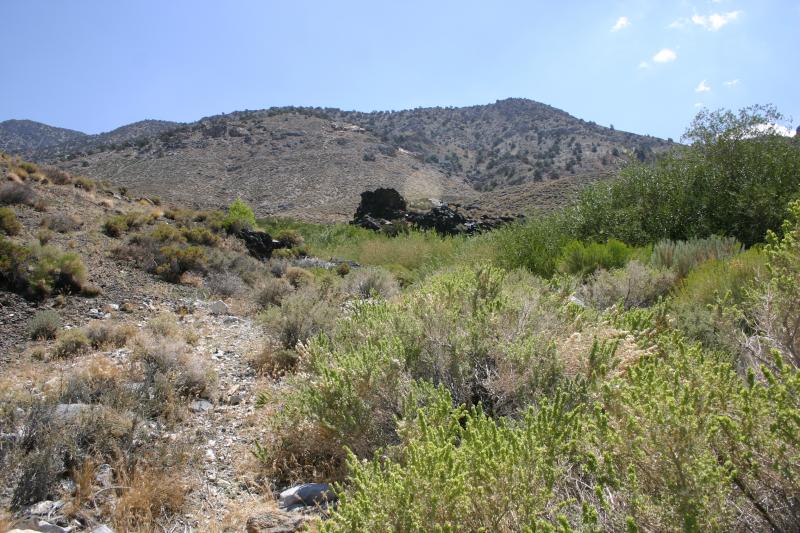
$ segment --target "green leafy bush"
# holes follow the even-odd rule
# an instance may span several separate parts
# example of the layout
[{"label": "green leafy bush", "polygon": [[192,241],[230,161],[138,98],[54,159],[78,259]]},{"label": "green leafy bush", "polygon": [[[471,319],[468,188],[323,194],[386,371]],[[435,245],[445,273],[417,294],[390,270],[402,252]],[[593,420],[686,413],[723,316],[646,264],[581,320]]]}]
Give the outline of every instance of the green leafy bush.
[{"label": "green leafy bush", "polygon": [[230,233],[237,233],[243,229],[252,229],[256,224],[255,216],[252,208],[240,199],[236,199],[228,208],[227,213],[222,223],[224,228]]},{"label": "green leafy bush", "polygon": [[629,166],[616,179],[589,187],[582,195],[571,213],[575,220],[578,237],[604,239],[614,237],[630,244],[641,245],[663,239],[682,240],[713,235],[730,235],[747,246],[763,241],[768,229],[778,230],[788,213],[786,205],[800,192],[800,145],[776,133],[769,125],[779,122],[781,117],[773,108],[756,106],[739,111],[738,116],[728,111],[700,112],[685,136],[692,144],[687,148],[668,153],[653,165],[637,164]]},{"label": "green leafy bush", "polygon": [[576,240],[569,243],[564,247],[559,265],[559,271],[583,277],[587,276],[602,268],[608,270],[624,267],[634,250],[616,239],[610,239],[605,243],[591,242],[587,244]]},{"label": "green leafy bush", "polygon": [[16,235],[21,231],[22,227],[21,223],[17,219],[14,212],[11,208],[0,207],[0,231],[8,235]]}]

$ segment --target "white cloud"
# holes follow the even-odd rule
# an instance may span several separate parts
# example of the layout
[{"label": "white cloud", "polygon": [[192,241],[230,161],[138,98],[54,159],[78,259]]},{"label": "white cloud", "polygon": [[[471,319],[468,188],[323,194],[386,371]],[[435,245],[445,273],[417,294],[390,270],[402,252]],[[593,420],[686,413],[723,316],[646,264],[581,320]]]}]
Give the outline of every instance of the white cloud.
[{"label": "white cloud", "polygon": [[646,61],[641,61],[638,66],[639,69],[646,69],[650,68],[650,64]]},{"label": "white cloud", "polygon": [[614,25],[611,29],[612,33],[628,27],[631,25],[629,18],[626,16],[620,16]]},{"label": "white cloud", "polygon": [[691,17],[691,20],[694,24],[702,26],[710,31],[716,31],[722,28],[722,27],[735,20],[742,14],[742,11],[732,11],[723,14],[715,13],[707,16],[703,15],[698,15],[696,14]]},{"label": "white cloud", "polygon": [[698,85],[695,90],[696,93],[703,93],[712,91],[710,86],[706,84],[706,80],[702,80]]},{"label": "white cloud", "polygon": [[792,137],[796,134],[791,128],[778,124],[761,124],[756,126],[755,126],[754,130],[758,133],[771,134],[775,134],[787,137]]},{"label": "white cloud", "polygon": [[734,80],[724,81],[723,84],[724,86],[731,87],[737,86],[740,82],[740,80],[738,79],[732,79]]},{"label": "white cloud", "polygon": [[681,29],[685,27],[688,22],[688,19],[684,18],[680,18],[675,20],[668,25],[668,28],[673,29]]},{"label": "white cloud", "polygon": [[657,63],[665,63],[673,61],[677,59],[676,53],[672,50],[668,48],[664,48],[659,51],[653,56],[652,60]]},{"label": "white cloud", "polygon": [[700,108],[705,107],[705,104],[701,102],[698,102],[694,104],[695,109],[696,108]]}]

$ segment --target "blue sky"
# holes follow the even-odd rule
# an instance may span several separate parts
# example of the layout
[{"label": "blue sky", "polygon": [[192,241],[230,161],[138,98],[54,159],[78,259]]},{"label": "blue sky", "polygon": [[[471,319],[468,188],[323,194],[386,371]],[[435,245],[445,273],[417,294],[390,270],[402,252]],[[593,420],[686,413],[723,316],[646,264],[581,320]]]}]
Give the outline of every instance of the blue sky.
[{"label": "blue sky", "polygon": [[0,119],[27,118],[96,134],[144,118],[188,121],[223,112],[286,105],[330,106],[363,111],[480,104],[508,97],[526,97],[553,105],[581,118],[635,132],[678,139],[700,106],[736,108],[757,103],[771,103],[800,122],[800,1],[757,0],[635,1],[375,1],[117,0],[0,0],[3,28],[3,52],[0,56]]}]

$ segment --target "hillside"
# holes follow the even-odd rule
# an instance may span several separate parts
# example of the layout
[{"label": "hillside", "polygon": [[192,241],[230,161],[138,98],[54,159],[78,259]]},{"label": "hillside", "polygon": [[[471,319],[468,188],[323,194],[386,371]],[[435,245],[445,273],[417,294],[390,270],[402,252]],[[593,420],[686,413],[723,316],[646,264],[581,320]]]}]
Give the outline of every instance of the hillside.
[{"label": "hillside", "polygon": [[111,131],[92,135],[73,130],[58,128],[37,122],[26,120],[7,120],[0,123],[0,150],[34,160],[45,161],[67,157],[71,154],[78,153],[92,152],[121,144],[156,135],[166,130],[174,128],[180,124],[174,122],[155,120],[143,120],[117,128]]},{"label": "hillside", "polygon": [[559,109],[527,99],[509,98],[492,104],[457,108],[423,108],[394,112],[361,113],[355,112],[328,112],[333,116],[340,117],[357,124],[380,136],[385,142],[421,154],[425,161],[441,168],[450,174],[463,176],[478,190],[494,190],[498,187],[565,178],[574,180],[608,173],[619,167],[627,154],[643,161],[668,148],[672,143],[657,138],[618,131],[576,118]]},{"label": "hillside", "polygon": [[251,112],[215,117],[169,131],[140,143],[98,152],[61,163],[64,168],[97,179],[106,179],[137,191],[194,206],[223,206],[240,197],[253,205],[259,215],[279,214],[309,220],[347,220],[355,210],[361,191],[382,186],[395,187],[408,198],[465,198],[475,193],[457,176],[449,177],[439,169],[421,162],[411,154],[384,144],[374,136],[359,128],[300,113]]},{"label": "hillside", "polygon": [[41,161],[58,161],[67,170],[186,204],[217,207],[239,196],[253,205],[259,215],[286,215],[316,221],[346,220],[352,215],[361,191],[387,186],[396,188],[412,201],[432,197],[470,203],[490,212],[523,212],[533,208],[550,208],[564,204],[573,192],[590,182],[611,174],[631,159],[650,160],[671,146],[669,141],[609,129],[577,118],[555,108],[526,99],[506,99],[493,104],[460,108],[434,108],[366,113],[327,108],[276,108],[208,117],[187,125],[150,121],[133,124],[108,133],[67,141],[21,152]]},{"label": "hillside", "polygon": [[58,145],[63,145],[78,142],[88,136],[78,131],[55,127],[29,120],[7,120],[0,122],[0,150],[8,153],[17,154],[27,157],[32,157],[36,155],[45,153],[48,149]]}]

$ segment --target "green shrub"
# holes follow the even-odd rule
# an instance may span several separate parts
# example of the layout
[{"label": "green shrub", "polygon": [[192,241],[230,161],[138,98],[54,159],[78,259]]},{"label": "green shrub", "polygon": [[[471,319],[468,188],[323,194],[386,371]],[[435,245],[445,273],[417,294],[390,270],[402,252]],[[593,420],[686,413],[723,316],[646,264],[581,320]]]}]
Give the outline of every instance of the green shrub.
[{"label": "green shrub", "polygon": [[702,342],[707,346],[726,350],[732,353],[738,352],[736,326],[725,309],[731,306],[741,306],[748,302],[754,283],[766,273],[764,254],[756,247],[727,259],[708,261],[694,268],[680,284],[669,306],[677,327],[688,337]]},{"label": "green shrub", "polygon": [[418,412],[405,431],[408,437],[396,460],[378,460],[363,464],[355,455],[350,457],[350,486],[341,495],[341,502],[329,521],[323,522],[322,531],[550,531],[560,522],[564,531],[570,526],[590,529],[597,528],[596,510],[569,497],[563,487],[572,453],[582,429],[579,413],[567,411],[561,398],[536,410],[531,409],[519,422],[492,419],[479,409],[453,408],[449,395],[441,393],[432,404]]},{"label": "green shrub", "polygon": [[29,273],[28,282],[30,288],[34,294],[40,297],[47,297],[53,292],[80,292],[86,284],[87,272],[85,265],[78,254],[69,252],[63,253],[54,248],[46,246],[34,248],[34,253],[36,260]]},{"label": "green shrub", "polygon": [[153,217],[145,213],[137,212],[132,212],[125,214],[115,215],[106,220],[103,225],[103,230],[109,237],[118,238],[131,229],[135,229],[139,228],[145,224],[153,221]]},{"label": "green shrub", "polygon": [[30,320],[27,327],[28,335],[31,339],[35,340],[54,339],[62,326],[62,321],[60,315],[55,310],[44,310],[36,313]]},{"label": "green shrub", "polygon": [[304,244],[304,240],[300,232],[294,229],[283,229],[276,234],[272,237],[277,240],[287,247],[291,248],[301,246]]},{"label": "green shrub", "polygon": [[164,223],[162,223],[157,225],[149,232],[148,237],[156,241],[163,243],[182,243],[186,241],[182,231],[171,225]]},{"label": "green shrub", "polygon": [[564,247],[559,265],[559,271],[583,277],[587,276],[602,268],[608,270],[624,267],[633,253],[632,249],[618,240],[611,239],[604,243],[591,242],[586,245],[580,241],[572,241]]},{"label": "green shrub", "polygon": [[742,251],[742,246],[735,238],[727,237],[712,236],[704,239],[692,239],[688,241],[680,241],[676,242],[668,240],[660,241],[654,245],[650,263],[655,267],[662,269],[671,269],[675,271],[679,278],[683,278],[696,266],[706,261],[714,259],[724,259],[736,255]]},{"label": "green shrub", "polygon": [[27,266],[31,258],[31,253],[30,249],[24,246],[16,244],[0,236],[0,282],[4,288],[17,292],[27,292],[28,287],[27,278]]},{"label": "green shrub", "polygon": [[92,344],[83,330],[77,328],[62,331],[58,336],[53,351],[54,356],[60,358],[68,357],[88,351]]},{"label": "green shrub", "polygon": [[154,271],[159,276],[168,281],[177,282],[182,274],[186,272],[205,272],[207,267],[207,256],[203,249],[197,246],[189,246],[183,247],[172,245],[162,247],[159,251],[155,259],[156,265]]},{"label": "green shrub", "polygon": [[14,212],[11,208],[0,207],[0,230],[7,235],[18,235],[22,228],[21,224],[17,219]]},{"label": "green shrub", "polygon": [[97,188],[96,182],[87,177],[83,176],[77,176],[73,178],[73,185],[78,188],[88,191],[93,191]]},{"label": "green shrub", "polygon": [[572,238],[569,220],[561,214],[538,216],[527,221],[508,225],[476,237],[468,242],[464,255],[467,261],[480,263],[490,261],[500,267],[510,270],[524,268],[542,277],[550,277],[556,273],[559,258],[564,247]]},{"label": "green shrub", "polygon": [[86,284],[87,270],[80,257],[74,253],[64,253],[52,247],[35,245],[30,247],[15,244],[0,237],[0,285],[8,289],[30,297],[43,298],[55,292],[80,292]]},{"label": "green shrub", "polygon": [[194,227],[190,228],[184,228],[182,231],[183,236],[189,243],[193,244],[211,246],[215,246],[220,242],[220,237],[207,228],[201,227]]},{"label": "green shrub", "polygon": [[571,214],[576,223],[577,237],[604,239],[613,237],[631,244],[640,245],[665,239],[682,240],[713,235],[731,235],[748,247],[763,240],[768,229],[776,231],[787,216],[787,205],[800,191],[800,145],[780,135],[762,132],[771,124],[779,123],[781,117],[773,108],[758,106],[741,110],[738,115],[720,111],[699,113],[686,137],[693,145],[666,154],[654,164],[634,164],[622,171],[617,179],[596,184],[584,191]]},{"label": "green shrub", "polygon": [[243,200],[237,198],[228,208],[227,213],[222,223],[224,228],[230,233],[236,234],[243,229],[251,229],[255,227],[256,223],[254,212]]},{"label": "green shrub", "polygon": [[752,346],[747,349],[754,350],[753,356],[757,360],[764,362],[763,350],[777,350],[796,367],[800,367],[800,287],[800,201],[795,201],[789,207],[789,216],[782,226],[781,236],[773,232],[768,233],[768,243],[765,249],[768,277],[755,287],[751,294],[751,300],[745,309],[744,318],[755,330]]}]

